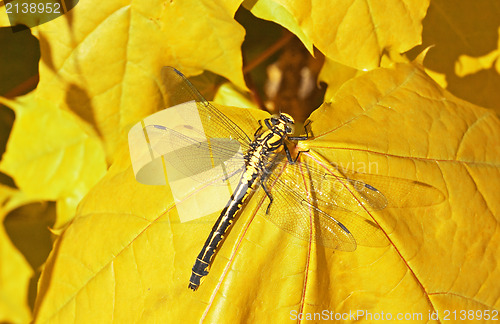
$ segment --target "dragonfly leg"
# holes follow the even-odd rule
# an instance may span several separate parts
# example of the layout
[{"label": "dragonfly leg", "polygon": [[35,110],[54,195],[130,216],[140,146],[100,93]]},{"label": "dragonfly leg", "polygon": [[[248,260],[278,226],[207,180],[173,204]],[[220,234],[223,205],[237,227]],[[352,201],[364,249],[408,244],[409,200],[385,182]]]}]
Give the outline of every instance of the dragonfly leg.
[{"label": "dragonfly leg", "polygon": [[306,135],[304,136],[288,137],[289,140],[294,141],[300,141],[309,139],[309,133],[307,129],[307,127],[311,122],[309,119],[304,125],[304,130]]},{"label": "dragonfly leg", "polygon": [[272,203],[273,203],[273,198],[265,186],[263,182],[261,182],[261,186],[266,194],[270,200],[270,201],[268,205],[266,210],[266,214],[268,214]]},{"label": "dragonfly leg", "polygon": [[[290,140],[295,141],[301,141],[309,139],[309,133],[307,129],[307,127],[310,123],[312,121],[308,120],[304,125],[304,128],[306,135],[304,136],[290,137],[286,137]],[[292,159],[289,149],[285,143],[284,146],[285,151],[288,161],[290,164],[294,164],[298,159],[303,152],[307,152],[310,150],[299,151],[295,159]]]},{"label": "dragonfly leg", "polygon": [[291,155],[290,151],[286,144],[283,144],[284,148],[287,158],[288,162],[291,164],[295,164],[299,157],[300,157],[301,153],[305,152],[309,152],[309,150],[299,151],[294,160],[291,156]]},{"label": "dragonfly leg", "polygon": [[256,130],[254,134],[254,138],[257,138],[258,134],[262,129],[263,126],[262,125],[261,120],[258,121],[260,127]]}]

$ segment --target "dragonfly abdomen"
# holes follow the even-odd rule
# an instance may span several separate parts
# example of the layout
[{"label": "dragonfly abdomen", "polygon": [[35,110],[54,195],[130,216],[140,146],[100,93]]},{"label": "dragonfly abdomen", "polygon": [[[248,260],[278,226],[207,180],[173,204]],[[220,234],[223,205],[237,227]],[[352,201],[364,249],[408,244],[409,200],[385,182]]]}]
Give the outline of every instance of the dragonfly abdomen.
[{"label": "dragonfly abdomen", "polygon": [[192,269],[192,274],[190,279],[189,288],[195,290],[199,287],[204,277],[208,274],[211,263],[219,245],[230,228],[234,220],[235,216],[242,206],[251,192],[252,186],[256,179],[256,175],[250,177],[251,181],[245,180],[245,174],[249,171],[247,170],[240,181],[232,198],[217,220],[201,251],[198,256]]},{"label": "dragonfly abdomen", "polygon": [[245,154],[244,159],[246,164],[246,168],[234,193],[232,198],[229,202],[227,207],[223,210],[205,243],[203,248],[198,256],[192,269],[192,273],[188,287],[193,290],[197,289],[206,275],[208,275],[212,260],[221,242],[231,226],[235,216],[242,207],[246,200],[253,191],[253,187],[260,175],[262,175],[271,157],[274,156],[276,151],[283,146],[283,140],[285,135],[284,130],[280,130],[278,126],[272,127],[268,125],[269,129],[258,136],[250,145],[250,150]]}]

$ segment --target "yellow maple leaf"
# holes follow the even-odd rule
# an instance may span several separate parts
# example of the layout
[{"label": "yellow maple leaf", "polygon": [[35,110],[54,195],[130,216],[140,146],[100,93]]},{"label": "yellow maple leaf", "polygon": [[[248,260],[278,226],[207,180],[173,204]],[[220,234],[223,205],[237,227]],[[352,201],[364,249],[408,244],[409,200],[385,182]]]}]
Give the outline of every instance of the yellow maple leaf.
[{"label": "yellow maple leaf", "polygon": [[8,27],[10,26],[10,22],[8,16],[6,12],[5,7],[6,6],[2,5],[0,7],[0,27]]},{"label": "yellow maple leaf", "polygon": [[260,18],[277,22],[297,35],[312,54],[312,45],[316,46],[327,57],[342,64],[361,70],[372,69],[380,65],[381,58],[384,52],[391,52],[402,53],[421,43],[422,20],[426,13],[430,1],[401,1],[397,0],[380,2],[360,1],[332,1],[326,0],[320,1],[256,0],[247,0],[242,4]]},{"label": "yellow maple leaf", "polygon": [[34,199],[57,201],[59,218],[56,227],[60,227],[73,217],[78,203],[88,191],[104,174],[106,170],[106,164],[102,145],[96,134],[70,112],[60,109],[51,102],[36,98],[37,94],[33,93],[12,101],[0,98],[0,100],[11,107],[16,112],[16,120],[8,142],[7,149],[0,164],[0,170],[10,175],[23,192]]},{"label": "yellow maple leaf", "polygon": [[[0,254],[2,258],[0,265],[0,320],[7,322],[27,322],[30,318],[30,310],[27,304],[27,296],[29,280],[33,272],[26,261],[18,251],[13,246],[2,224],[0,231]],[[9,199],[15,194],[15,190],[9,188],[0,184],[0,219],[3,225],[4,218],[10,208],[6,208]]]},{"label": "yellow maple leaf", "polygon": [[[165,6],[163,1],[150,2],[147,6],[137,8],[132,5],[124,6],[116,1],[110,1],[103,7],[101,3],[81,3],[65,15],[32,30],[41,43],[40,81],[33,94],[15,102],[2,101],[16,110],[16,121],[7,152],[1,164],[0,168],[14,178],[22,190],[40,199],[57,200],[58,216],[57,228],[66,223],[73,215],[78,203],[92,185],[104,174],[106,167],[102,154],[110,161],[123,131],[142,117],[164,107],[163,96],[154,77],[166,62],[183,67],[191,74],[198,73],[204,69],[211,70],[226,77],[239,87],[245,88],[241,67],[240,47],[244,36],[243,28],[232,18],[240,2],[221,2],[213,6],[200,6],[198,2],[170,3]],[[208,20],[193,26],[194,16]],[[208,33],[204,26],[211,26],[214,31]],[[195,41],[198,54],[191,52]],[[36,177],[41,177],[42,181],[32,181]]]},{"label": "yellow maple leaf", "polygon": [[484,107],[495,109],[498,113],[500,109],[500,94],[497,90],[500,86],[500,28],[500,12],[497,0],[484,0],[473,2],[458,2],[451,0],[436,0],[431,2],[426,16],[423,22],[422,45],[412,50],[410,54],[415,55],[428,46],[433,46],[424,60],[424,65],[432,77],[442,86],[455,95],[461,98]]},{"label": "yellow maple leaf", "polygon": [[[433,215],[432,209],[423,209],[406,212],[398,234],[393,236],[398,259],[389,278],[379,274],[388,272],[371,265],[369,270],[374,276],[377,286],[387,282],[386,292],[394,297],[401,293],[406,300],[414,300],[413,310],[420,309],[419,313],[439,312],[441,319],[446,311],[461,310],[498,310],[499,305],[497,299],[500,291],[494,283],[500,272],[494,261],[498,255],[496,230],[500,206],[495,192],[500,185],[498,162],[500,155],[498,137],[500,123],[495,114],[454,97],[433,84],[420,68],[397,64],[398,74],[384,69],[373,72],[378,74],[378,79],[371,81],[368,77],[369,73],[360,79],[366,82],[348,82],[337,95],[331,105],[326,105],[316,111],[310,118],[329,113],[335,124],[341,125],[333,131],[328,121],[318,123],[318,139],[324,137],[325,142],[343,143],[334,150],[325,150],[325,157],[340,160],[362,160],[368,153],[371,163],[375,163],[389,174],[412,178],[431,184],[446,193],[448,198]],[[379,304],[380,310],[390,310],[389,300]],[[410,305],[392,304],[399,311],[410,309]],[[400,278],[396,289],[388,283],[395,278]],[[484,264],[484,268],[478,269],[476,264]],[[323,150],[315,145],[310,149]],[[360,301],[353,300],[352,308]],[[351,109],[339,108],[350,105]],[[353,135],[353,129],[360,130]],[[363,92],[358,92],[362,85]],[[368,269],[358,269],[362,272]]]},{"label": "yellow maple leaf", "polygon": [[0,184],[0,220],[2,225],[0,229],[0,254],[2,258],[0,265],[0,321],[8,323],[28,323],[31,319],[31,313],[36,293],[36,281],[40,273],[40,267],[47,257],[51,247],[50,234],[46,227],[53,225],[53,214],[46,208],[48,204],[42,204],[18,190]]},{"label": "yellow maple leaf", "polygon": [[94,127],[104,140],[108,159],[110,161],[123,129],[163,106],[156,79],[150,76],[157,75],[163,65],[174,65],[185,70],[187,75],[199,74],[204,70],[209,70],[224,76],[241,88],[246,88],[243,80],[240,48],[244,35],[244,29],[232,18],[239,5],[239,1],[226,1],[211,5],[190,1],[178,2],[150,1],[145,5],[137,6],[133,3],[123,3],[119,1],[107,1],[105,5],[99,1],[80,3],[66,15],[38,27],[34,31],[41,44],[40,80],[37,90],[38,96],[57,102],[64,102],[70,110]]},{"label": "yellow maple leaf", "polygon": [[[190,322],[280,322],[326,310],[340,314],[357,310],[391,313],[413,311],[424,316],[438,311],[441,317],[446,310],[498,310],[498,225],[499,121],[492,113],[451,96],[430,80],[418,66],[398,63],[394,69],[379,69],[362,75],[359,71],[381,65],[420,42],[421,22],[429,2],[299,2],[262,0],[245,2],[255,15],[278,22],[296,34],[311,52],[313,44],[328,55],[321,79],[329,84],[326,103],[311,116],[313,139],[299,143],[299,147],[310,150],[301,160],[325,161],[333,172],[345,169],[381,175],[365,179],[385,194],[390,206],[378,211],[369,211],[367,218],[383,228],[367,241],[384,241],[385,245],[363,245],[364,232],[350,228],[360,246],[355,253],[337,252],[291,236],[264,218],[267,201],[261,191],[255,194],[224,241],[206,281],[195,294],[186,288],[193,262],[218,214],[212,214],[191,223],[181,223],[169,187],[140,185],[135,181],[125,143],[129,125],[164,107],[166,94],[157,80],[162,65],[175,65],[191,76],[207,69],[224,76],[239,88],[245,87],[241,71],[240,47],[245,31],[232,19],[240,1],[220,1],[208,4],[192,1],[155,1],[140,5],[129,2],[81,2],[68,14],[32,30],[41,42],[40,87],[32,94],[14,101],[2,100],[16,111],[16,122],[0,169],[10,174],[29,201],[36,199],[57,200],[58,227],[73,217],[77,204],[85,196],[75,219],[56,243],[40,281],[35,312],[35,322],[177,321]],[[12,233],[0,235],[2,282],[1,288],[0,321],[29,321],[26,285],[35,267],[27,264],[13,242]],[[454,72],[461,77],[487,69],[498,69],[498,37],[470,38],[472,28],[457,33],[461,40],[474,41],[473,52],[453,50],[452,60],[446,60],[444,67],[462,67]],[[453,7],[454,2],[439,0],[431,6],[429,22],[443,3],[451,5],[441,22],[456,22],[470,14],[481,22],[481,10]],[[215,101],[251,105],[233,86],[222,86]],[[202,207],[214,202],[196,195],[182,202]],[[470,97],[493,102],[496,97],[473,90]],[[221,107],[222,111],[236,121],[240,120],[241,111]],[[487,11],[493,15],[484,30],[489,37],[495,20],[494,10]],[[106,171],[105,155],[112,165],[106,176],[86,195]],[[0,7],[0,24],[7,25],[4,5]],[[465,44],[449,36],[450,46]],[[259,120],[268,114],[251,110]],[[423,35],[436,34],[436,29],[429,28]],[[13,195],[0,193],[0,202]],[[256,129],[242,126],[250,136]],[[494,2],[480,1],[481,9]]]},{"label": "yellow maple leaf", "polygon": [[[370,218],[382,227],[377,233],[386,243],[382,246],[359,246],[356,252],[336,252],[290,235],[265,219],[265,198],[262,192],[256,194],[245,207],[217,254],[210,273],[201,287],[194,293],[186,288],[192,265],[219,213],[186,223],[180,223],[169,187],[142,185],[135,181],[127,149],[123,147],[107,175],[84,199],[74,220],[56,243],[41,278],[35,312],[35,322],[159,322],[285,322],[301,314],[303,318],[324,310],[339,314],[361,311],[380,314],[414,313],[421,315],[415,321],[427,322],[430,313],[451,310],[498,310],[500,271],[495,262],[498,255],[499,237],[497,232],[500,203],[497,198],[499,189],[500,121],[491,112],[455,98],[435,84],[417,65],[398,64],[392,69],[380,68],[352,79],[336,92],[334,98],[311,115],[311,131],[315,138],[299,143],[300,148],[310,150],[304,158],[322,159],[342,168],[359,171],[360,166],[375,163],[377,169],[363,169],[368,173],[378,173],[384,180],[382,189],[389,202],[410,192],[405,205],[390,204],[385,210],[369,212]],[[223,113],[233,119],[239,119],[240,110],[220,107]],[[422,195],[411,196],[411,182],[429,190],[415,191]],[[263,118],[265,113],[251,110],[256,118]],[[255,130],[241,125],[249,135]]]},{"label": "yellow maple leaf", "polygon": [[324,96],[325,102],[329,102],[333,98],[336,91],[348,80],[355,76],[363,73],[364,72],[341,64],[327,58],[326,58],[320,73],[318,77],[319,81],[327,82],[328,86]]}]

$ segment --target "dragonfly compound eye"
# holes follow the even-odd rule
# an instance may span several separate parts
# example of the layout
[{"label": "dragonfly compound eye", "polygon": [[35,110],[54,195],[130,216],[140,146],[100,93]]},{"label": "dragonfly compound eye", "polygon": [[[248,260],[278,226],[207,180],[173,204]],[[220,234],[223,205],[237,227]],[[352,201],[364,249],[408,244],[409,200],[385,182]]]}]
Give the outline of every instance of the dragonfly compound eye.
[{"label": "dragonfly compound eye", "polygon": [[279,117],[281,120],[288,124],[293,124],[295,123],[294,119],[290,115],[285,113],[281,113]]},{"label": "dragonfly compound eye", "polygon": [[269,118],[273,126],[278,124],[279,123],[280,115],[275,115],[277,114],[273,115]]}]

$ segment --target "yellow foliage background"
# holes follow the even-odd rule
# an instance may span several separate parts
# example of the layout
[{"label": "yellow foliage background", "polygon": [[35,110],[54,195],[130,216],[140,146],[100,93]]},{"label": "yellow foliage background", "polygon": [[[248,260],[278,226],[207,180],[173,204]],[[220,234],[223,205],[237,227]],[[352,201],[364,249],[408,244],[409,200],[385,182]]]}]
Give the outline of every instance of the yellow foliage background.
[{"label": "yellow foliage background", "polygon": [[[12,35],[4,4],[0,8],[2,73],[0,102],[2,155],[0,165],[0,323],[48,322],[197,322],[216,323],[293,321],[290,314],[330,311],[342,313],[364,309],[374,313],[421,313],[425,323],[429,313],[466,310],[485,312],[500,311],[500,224],[500,62],[500,9],[495,0],[459,2],[449,0],[329,1],[248,0],[244,1],[80,1],[73,10],[54,20]],[[318,78],[328,85],[323,104],[309,116],[314,139],[301,144],[322,158],[340,165],[375,162],[381,175],[424,182],[444,193],[444,202],[420,208],[394,208],[374,215],[381,224],[392,219],[398,226],[386,233],[389,246],[382,248],[359,247],[355,253],[334,252],[291,237],[263,218],[260,198],[252,199],[223,244],[207,280],[195,294],[186,288],[192,264],[217,215],[210,215],[195,224],[175,222],[175,208],[168,188],[142,185],[134,180],[127,145],[127,131],[139,120],[163,108],[158,76],[162,67],[170,64],[188,76],[217,75],[229,80],[215,95],[215,101],[227,105],[257,106],[246,95],[242,45],[252,26],[234,18],[244,10],[261,19],[273,22],[294,34],[312,54],[315,48],[326,57]],[[39,81],[34,90],[22,96],[16,89],[32,79],[27,69],[30,59],[38,68]],[[20,39],[35,36],[41,54],[22,55],[28,48]],[[247,41],[246,50],[262,51],[260,41]],[[208,76],[203,82],[208,88],[215,82]],[[267,31],[263,27],[258,35],[265,41]],[[237,112],[227,108],[227,115],[237,117]]]}]

